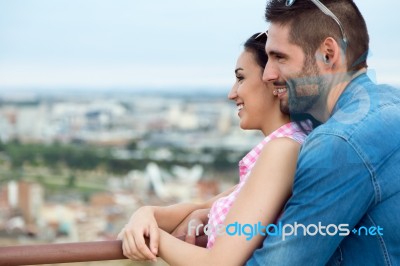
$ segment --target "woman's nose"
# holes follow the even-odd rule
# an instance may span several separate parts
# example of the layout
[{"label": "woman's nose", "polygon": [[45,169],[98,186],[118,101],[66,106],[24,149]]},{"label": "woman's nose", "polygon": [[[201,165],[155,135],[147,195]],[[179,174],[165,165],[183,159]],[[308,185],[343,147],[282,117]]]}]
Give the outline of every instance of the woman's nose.
[{"label": "woman's nose", "polygon": [[237,97],[237,84],[235,83],[232,87],[229,93],[228,94],[228,99],[233,100]]}]

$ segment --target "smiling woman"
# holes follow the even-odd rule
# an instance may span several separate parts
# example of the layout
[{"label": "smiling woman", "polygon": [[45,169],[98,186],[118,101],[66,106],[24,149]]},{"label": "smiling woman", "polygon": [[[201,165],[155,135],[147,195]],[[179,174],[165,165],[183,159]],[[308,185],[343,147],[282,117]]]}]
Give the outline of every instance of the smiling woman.
[{"label": "smiling woman", "polygon": [[[157,207],[145,206],[136,211],[131,217],[129,222],[121,231],[119,236],[123,241],[123,247],[124,255],[134,260],[155,259],[158,254],[171,265],[187,265],[188,261],[193,265],[243,265],[264,238],[261,234],[250,238],[243,235],[219,235],[217,231],[222,226],[235,223],[244,224],[266,224],[273,223],[280,212],[290,194],[299,149],[311,127],[305,120],[306,133],[295,122],[291,122],[288,114],[283,113],[280,108],[280,99],[273,93],[274,88],[271,83],[264,83],[262,79],[264,68],[268,59],[265,53],[266,34],[258,38],[258,34],[254,34],[244,43],[244,51],[240,54],[235,68],[236,80],[228,96],[237,105],[241,128],[260,130],[266,137],[239,162],[240,181],[237,185],[207,201],[199,204],[183,203],[166,207]],[[210,228],[208,235],[207,249],[190,245],[174,237],[197,228],[190,219],[188,226],[187,221],[191,216],[191,212],[210,207],[208,223],[206,228]],[[234,254],[226,253],[226,250],[240,250]],[[145,243],[145,237],[150,238],[149,248]],[[186,235],[188,239],[194,236],[194,231]],[[206,219],[202,217],[200,223],[203,224]],[[199,216],[194,222],[199,224]]]},{"label": "smiling woman", "polygon": [[272,130],[270,129],[275,129],[282,118],[289,122],[288,116],[284,117],[279,108],[280,101],[277,101],[271,86],[263,82],[262,77],[264,68],[267,62],[267,57],[264,51],[264,44],[267,36],[263,36],[255,40],[254,37],[250,39],[244,44],[245,50],[238,58],[235,70],[236,80],[228,96],[230,100],[235,101],[238,108],[238,114],[240,118],[240,127],[243,129],[260,129],[264,135],[268,135]]}]

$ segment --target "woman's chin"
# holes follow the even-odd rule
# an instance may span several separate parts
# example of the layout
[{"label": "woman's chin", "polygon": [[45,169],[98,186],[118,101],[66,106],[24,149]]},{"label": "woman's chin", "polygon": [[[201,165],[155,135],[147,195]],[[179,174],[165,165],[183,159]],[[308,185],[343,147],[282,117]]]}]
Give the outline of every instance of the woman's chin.
[{"label": "woman's chin", "polygon": [[252,128],[248,127],[250,126],[245,123],[240,122],[242,123],[240,123],[240,128],[244,130],[249,130]]}]

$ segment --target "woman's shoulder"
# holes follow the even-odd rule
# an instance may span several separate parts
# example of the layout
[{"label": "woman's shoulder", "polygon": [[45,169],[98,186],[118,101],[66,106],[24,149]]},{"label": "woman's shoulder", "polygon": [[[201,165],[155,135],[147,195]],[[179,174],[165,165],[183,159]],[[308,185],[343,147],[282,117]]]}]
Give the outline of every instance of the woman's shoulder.
[{"label": "woman's shoulder", "polygon": [[298,123],[294,122],[290,122],[283,125],[277,129],[268,136],[270,140],[271,141],[278,138],[284,138],[291,139],[301,144],[303,143],[307,136],[308,125],[305,130],[304,128],[307,124],[307,123],[300,127]]},{"label": "woman's shoulder", "polygon": [[264,160],[265,158],[278,157],[283,157],[279,159],[284,160],[286,155],[294,153],[296,154],[299,152],[301,145],[302,144],[292,138],[288,137],[280,137],[271,140],[267,143],[265,145],[261,151],[259,156],[259,160]]}]

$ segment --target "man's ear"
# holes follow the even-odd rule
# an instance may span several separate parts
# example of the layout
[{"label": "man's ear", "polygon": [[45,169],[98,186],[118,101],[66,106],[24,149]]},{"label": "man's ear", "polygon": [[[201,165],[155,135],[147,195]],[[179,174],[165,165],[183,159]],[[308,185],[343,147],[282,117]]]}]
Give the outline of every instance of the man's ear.
[{"label": "man's ear", "polygon": [[339,45],[334,38],[330,37],[327,37],[321,44],[321,45],[318,50],[319,58],[322,60],[324,68],[327,70],[333,70],[336,68],[341,68],[345,62],[344,57],[341,50]]}]

